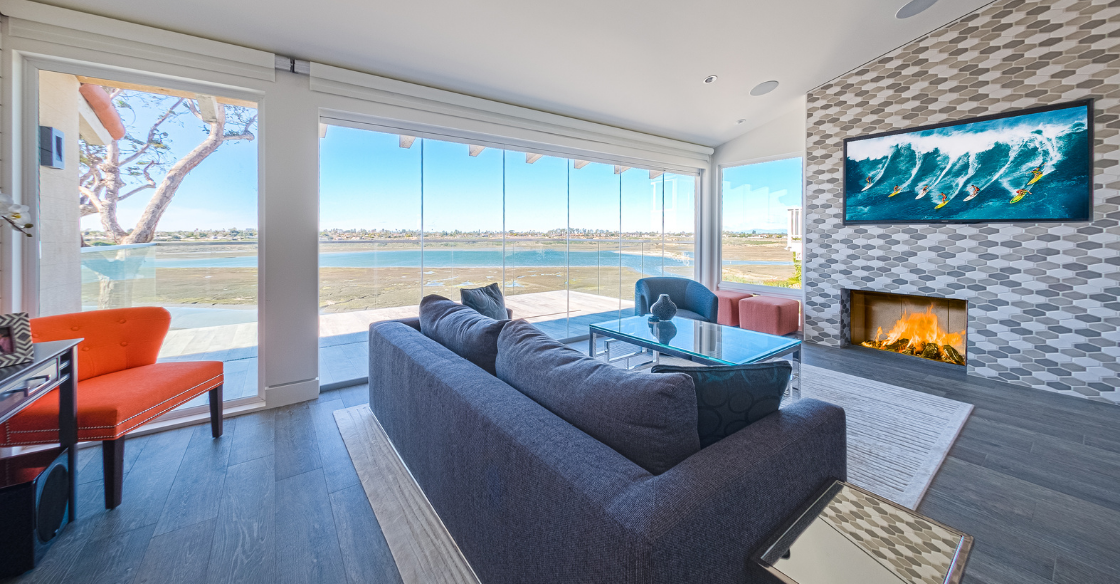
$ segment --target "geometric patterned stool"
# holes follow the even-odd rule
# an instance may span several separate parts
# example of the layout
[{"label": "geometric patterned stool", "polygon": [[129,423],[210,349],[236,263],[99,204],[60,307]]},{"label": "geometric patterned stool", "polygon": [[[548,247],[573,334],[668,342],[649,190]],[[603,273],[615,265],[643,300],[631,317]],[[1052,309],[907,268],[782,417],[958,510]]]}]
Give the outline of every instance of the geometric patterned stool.
[{"label": "geometric patterned stool", "polygon": [[794,299],[776,297],[755,296],[739,300],[739,328],[775,335],[783,336],[798,331],[800,322],[800,303]]},{"label": "geometric patterned stool", "polygon": [[739,301],[754,295],[748,293],[722,289],[716,291],[715,294],[718,300],[717,323],[722,325],[735,326],[739,326]]}]

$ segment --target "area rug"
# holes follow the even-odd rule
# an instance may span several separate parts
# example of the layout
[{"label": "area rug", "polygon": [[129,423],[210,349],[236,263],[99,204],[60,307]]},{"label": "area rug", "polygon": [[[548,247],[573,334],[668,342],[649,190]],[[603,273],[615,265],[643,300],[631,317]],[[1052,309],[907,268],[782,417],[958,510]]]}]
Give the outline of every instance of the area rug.
[{"label": "area rug", "polygon": [[[801,397],[818,399],[843,407],[846,414],[849,482],[913,510],[917,508],[972,411],[972,405],[941,397],[809,365],[802,365]],[[661,363],[686,366],[703,366],[693,362],[662,355]],[[615,364],[620,367],[627,366],[623,360]],[[637,359],[649,359],[638,354]]]},{"label": "area rug", "polygon": [[972,405],[940,397],[813,366],[803,365],[801,397],[818,399],[844,408],[847,420],[848,478],[849,482],[911,509],[916,509],[972,411]]}]

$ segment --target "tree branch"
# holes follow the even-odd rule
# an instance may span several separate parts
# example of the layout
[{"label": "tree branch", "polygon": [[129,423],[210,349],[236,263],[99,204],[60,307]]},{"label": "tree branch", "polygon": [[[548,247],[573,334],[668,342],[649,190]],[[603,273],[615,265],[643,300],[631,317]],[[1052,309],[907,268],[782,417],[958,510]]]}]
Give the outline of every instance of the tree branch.
[{"label": "tree branch", "polygon": [[176,108],[186,100],[184,98],[180,98],[156,121],[150,129],[148,134],[147,141],[144,146],[139,149],[120,163],[121,167],[127,166],[141,156],[152,144],[157,131],[160,125],[168,119]]}]

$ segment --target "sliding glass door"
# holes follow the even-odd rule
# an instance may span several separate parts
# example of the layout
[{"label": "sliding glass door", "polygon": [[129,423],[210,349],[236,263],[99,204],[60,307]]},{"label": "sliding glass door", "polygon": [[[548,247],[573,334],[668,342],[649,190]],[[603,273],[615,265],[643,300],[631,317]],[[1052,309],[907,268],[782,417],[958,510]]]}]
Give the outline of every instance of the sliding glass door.
[{"label": "sliding glass door", "polygon": [[433,293],[458,301],[460,290],[498,283],[515,318],[525,318],[556,339],[586,336],[588,324],[632,314],[634,282],[643,277],[666,275],[695,277],[695,177],[534,153],[335,126],[324,126],[321,148],[320,332],[321,383],[328,384],[365,376],[365,336],[369,323],[417,315],[420,297]]},{"label": "sliding glass door", "polygon": [[[104,309],[156,306],[169,310],[172,324],[160,351],[159,361],[216,360],[225,362],[225,400],[258,396],[257,321],[258,256],[257,191],[257,103],[222,96],[44,70],[38,72],[40,127],[57,138],[63,156],[54,163],[39,166],[38,233],[39,240],[37,313],[45,316]],[[205,404],[205,395],[185,406]]]}]

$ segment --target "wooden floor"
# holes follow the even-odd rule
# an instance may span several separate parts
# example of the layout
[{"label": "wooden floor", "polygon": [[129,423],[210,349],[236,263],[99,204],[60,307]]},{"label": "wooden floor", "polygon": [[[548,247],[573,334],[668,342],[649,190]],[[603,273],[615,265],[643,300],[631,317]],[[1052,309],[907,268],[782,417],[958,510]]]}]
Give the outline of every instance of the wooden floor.
[{"label": "wooden floor", "polygon": [[[110,513],[103,508],[99,449],[84,449],[80,456],[81,521],[68,528],[38,568],[11,582],[144,583],[260,582],[265,583],[400,582],[400,578],[333,419],[333,410],[366,402],[366,386],[324,392],[318,400],[228,420],[224,438],[214,441],[205,424],[127,441],[124,504]],[[1120,408],[972,378],[966,379],[949,368],[867,350],[808,346],[804,358],[807,363],[971,403],[976,409],[918,511],[977,537],[965,582],[972,584],[1091,584],[1120,582]]]},{"label": "wooden floor", "polygon": [[976,544],[967,569],[965,582],[992,584],[1120,584],[1120,407],[966,376],[948,366],[862,348],[838,349],[811,346],[805,350],[807,363],[972,404],[975,409],[917,511],[975,536]]}]

